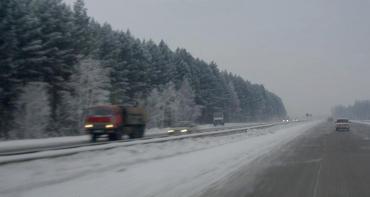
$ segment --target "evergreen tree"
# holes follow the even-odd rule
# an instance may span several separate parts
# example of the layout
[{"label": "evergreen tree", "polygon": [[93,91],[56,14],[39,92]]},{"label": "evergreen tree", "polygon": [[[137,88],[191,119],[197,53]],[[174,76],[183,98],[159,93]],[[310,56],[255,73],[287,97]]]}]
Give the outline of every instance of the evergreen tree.
[{"label": "evergreen tree", "polygon": [[17,8],[16,2],[11,0],[0,1],[0,68],[0,138],[10,138],[8,133],[11,128],[13,119],[12,113],[15,108],[15,103],[17,96],[19,93],[18,84],[19,80],[15,76],[17,75],[18,67],[15,61],[15,57],[17,52],[17,39],[15,21],[16,20],[14,16]]},{"label": "evergreen tree", "polygon": [[360,120],[370,120],[370,100],[363,100],[361,101],[356,101],[353,105],[345,106],[342,105],[336,106],[333,108],[332,113],[335,118],[344,118]]},{"label": "evergreen tree", "polygon": [[59,126],[65,117],[65,113],[62,107],[63,97],[64,91],[72,91],[67,82],[74,71],[72,66],[77,63],[78,55],[74,53],[74,44],[72,35],[73,25],[73,15],[71,10],[60,0],[34,0],[33,9],[40,21],[42,37],[42,48],[44,51],[43,56],[45,57],[39,65],[42,76],[44,81],[49,84],[49,90],[48,90],[51,113],[49,128],[50,132],[58,132],[61,127]]},{"label": "evergreen tree", "polygon": [[93,34],[92,30],[90,26],[90,18],[87,14],[87,10],[85,7],[84,1],[82,0],[78,0],[74,3],[73,8],[73,25],[72,36],[74,45],[75,53],[76,53],[82,56],[86,56],[90,54],[93,50],[92,45],[93,47]]}]

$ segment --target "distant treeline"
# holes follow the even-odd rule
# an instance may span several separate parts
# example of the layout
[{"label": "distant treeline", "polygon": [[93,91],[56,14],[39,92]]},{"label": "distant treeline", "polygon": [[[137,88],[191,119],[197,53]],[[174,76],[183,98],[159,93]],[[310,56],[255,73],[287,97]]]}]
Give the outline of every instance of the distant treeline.
[{"label": "distant treeline", "polygon": [[205,123],[211,122],[213,111],[224,111],[227,121],[250,121],[269,120],[286,116],[286,111],[280,98],[265,89],[263,85],[253,84],[236,75],[218,69],[214,62],[208,63],[194,57],[184,49],[179,48],[173,51],[163,41],[156,43],[151,40],[138,40],[127,31],[113,30],[109,24],[100,24],[87,15],[83,0],[79,0],[71,7],[59,0],[0,0],[0,138],[29,138],[78,134],[81,126],[83,112],[87,107],[100,103],[120,104],[137,102],[146,107],[149,114],[148,127],[163,127],[180,120],[189,120]]},{"label": "distant treeline", "polygon": [[370,120],[370,100],[364,100],[362,101],[356,101],[353,105],[347,106],[340,105],[333,108],[332,113],[334,117],[339,118],[348,118],[358,120]]}]

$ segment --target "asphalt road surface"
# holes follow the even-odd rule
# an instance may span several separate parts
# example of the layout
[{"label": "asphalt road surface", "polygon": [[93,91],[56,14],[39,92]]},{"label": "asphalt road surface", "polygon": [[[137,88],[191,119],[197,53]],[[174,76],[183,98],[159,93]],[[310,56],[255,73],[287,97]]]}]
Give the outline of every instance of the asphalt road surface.
[{"label": "asphalt road surface", "polygon": [[266,156],[257,160],[250,165],[244,167],[234,174],[215,184],[209,190],[204,192],[201,196],[210,196],[215,197],[219,196],[238,197],[370,197],[370,126],[352,123],[350,132],[336,132],[334,128],[334,124],[325,122],[307,132],[303,135]]}]

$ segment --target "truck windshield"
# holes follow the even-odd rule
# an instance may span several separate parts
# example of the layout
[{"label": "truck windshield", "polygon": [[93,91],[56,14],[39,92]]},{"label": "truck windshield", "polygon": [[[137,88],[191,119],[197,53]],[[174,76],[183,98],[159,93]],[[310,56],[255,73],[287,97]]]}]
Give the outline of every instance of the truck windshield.
[{"label": "truck windshield", "polygon": [[221,112],[216,112],[212,115],[215,117],[223,117],[223,113]]},{"label": "truck windshield", "polygon": [[339,119],[335,122],[340,123],[348,123],[350,121],[346,119]]},{"label": "truck windshield", "polygon": [[102,116],[111,116],[113,113],[111,109],[102,107],[94,107],[96,108],[92,108],[88,109],[87,115]]}]

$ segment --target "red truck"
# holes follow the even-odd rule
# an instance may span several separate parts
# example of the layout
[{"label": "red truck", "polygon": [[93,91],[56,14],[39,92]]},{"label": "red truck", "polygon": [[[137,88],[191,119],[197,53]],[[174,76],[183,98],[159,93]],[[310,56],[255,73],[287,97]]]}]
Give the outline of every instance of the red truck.
[{"label": "red truck", "polygon": [[145,128],[146,116],[143,108],[137,107],[130,107],[115,105],[100,105],[89,108],[86,113],[85,123],[84,126],[86,131],[91,137],[91,141],[94,142],[101,136],[107,136],[109,140],[121,140],[123,135],[128,135],[130,139],[138,138],[142,138],[144,136]]}]

